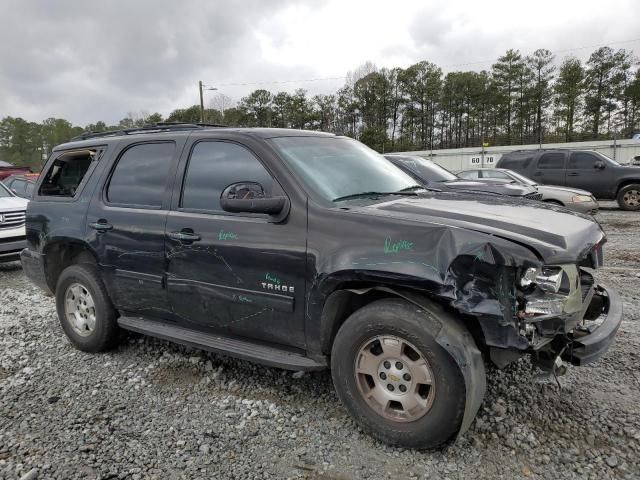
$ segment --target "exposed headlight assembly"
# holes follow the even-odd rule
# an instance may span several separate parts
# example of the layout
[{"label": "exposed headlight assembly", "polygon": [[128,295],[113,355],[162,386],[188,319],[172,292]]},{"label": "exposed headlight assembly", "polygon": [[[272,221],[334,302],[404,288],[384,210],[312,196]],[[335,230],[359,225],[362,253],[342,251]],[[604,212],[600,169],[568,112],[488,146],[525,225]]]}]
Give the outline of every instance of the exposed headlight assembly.
[{"label": "exposed headlight assembly", "polygon": [[538,269],[528,268],[523,274],[520,280],[520,284],[523,288],[534,286],[539,287],[532,290],[529,288],[530,293],[525,295],[526,304],[524,310],[525,315],[557,315],[579,311],[582,306],[582,302],[578,270],[574,264],[554,266],[544,266]]},{"label": "exposed headlight assembly", "polygon": [[567,291],[567,294],[570,288],[568,276],[560,266],[556,267],[548,267],[546,266],[539,269],[531,267],[525,270],[520,280],[520,287],[527,288],[534,284],[544,291],[551,293],[558,293],[563,289]]},{"label": "exposed headlight assembly", "polygon": [[572,196],[571,201],[574,203],[589,202],[593,200],[591,196],[587,195],[574,195],[576,196]]}]

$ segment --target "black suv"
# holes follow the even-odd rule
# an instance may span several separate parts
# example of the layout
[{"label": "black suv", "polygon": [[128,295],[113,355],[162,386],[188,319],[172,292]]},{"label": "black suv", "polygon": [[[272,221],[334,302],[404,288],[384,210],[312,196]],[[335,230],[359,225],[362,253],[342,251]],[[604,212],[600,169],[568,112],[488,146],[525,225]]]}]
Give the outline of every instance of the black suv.
[{"label": "black suv", "polygon": [[544,185],[555,185],[583,189],[592,193],[597,199],[616,199],[620,207],[625,210],[640,210],[640,168],[636,166],[624,166],[598,152],[586,150],[542,149],[544,150],[520,150],[504,154],[497,163],[495,167],[513,170],[526,176]]},{"label": "black suv", "polygon": [[43,169],[27,213],[27,247],[20,256],[26,273],[36,284],[55,294],[60,324],[72,343],[84,351],[97,352],[115,345],[121,328],[294,371],[330,368],[338,395],[360,426],[388,443],[410,447],[432,447],[467,431],[483,399],[486,384],[484,359],[502,367],[525,353],[546,370],[564,370],[563,360],[581,366],[605,353],[623,317],[619,295],[598,284],[584,267],[598,268],[602,261],[603,230],[592,219],[551,206],[502,197],[428,191],[378,154],[352,139],[322,133],[279,129],[242,129],[163,124],[153,127],[87,136],[57,147]]}]

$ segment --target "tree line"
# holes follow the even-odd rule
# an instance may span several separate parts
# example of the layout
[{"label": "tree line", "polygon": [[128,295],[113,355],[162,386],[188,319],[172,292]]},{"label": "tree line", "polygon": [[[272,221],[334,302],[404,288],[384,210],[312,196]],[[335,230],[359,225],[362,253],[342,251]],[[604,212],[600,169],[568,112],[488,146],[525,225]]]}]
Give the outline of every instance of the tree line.
[{"label": "tree line", "polygon": [[[205,122],[235,126],[256,126],[321,130],[352,136],[379,151],[406,151],[479,146],[483,143],[494,145],[510,145],[605,139],[613,137],[628,138],[640,125],[640,72],[632,51],[602,47],[594,51],[585,63],[576,58],[566,58],[558,65],[552,51],[541,49],[524,56],[517,50],[509,49],[488,70],[444,72],[437,64],[422,61],[405,68],[379,68],[369,62],[349,73],[343,86],[334,93],[309,96],[305,90],[299,89],[292,93],[257,89],[228,108],[206,108]],[[172,111],[166,118],[159,114],[129,114],[115,126],[99,122],[84,127],[74,126],[66,119],[50,118],[41,123],[28,122],[21,118],[6,117],[0,121],[0,159],[19,164],[38,165],[54,146],[86,131],[103,131],[134,127],[156,122],[200,122],[200,107],[195,105]]]}]

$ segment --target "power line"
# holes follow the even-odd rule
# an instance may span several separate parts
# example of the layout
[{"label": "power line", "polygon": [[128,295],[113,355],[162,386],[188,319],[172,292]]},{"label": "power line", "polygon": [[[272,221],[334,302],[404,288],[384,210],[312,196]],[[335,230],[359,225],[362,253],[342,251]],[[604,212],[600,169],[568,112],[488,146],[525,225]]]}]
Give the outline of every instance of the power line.
[{"label": "power line", "polygon": [[[307,79],[285,80],[262,81],[254,82],[241,82],[215,83],[216,87],[237,86],[268,85],[298,83],[306,83],[320,81],[326,81],[346,79],[347,75],[342,76],[320,77]],[[589,45],[560,50],[552,51],[551,54],[559,54],[591,48],[598,48],[611,45],[623,44],[627,43],[640,42],[640,38],[625,40],[609,42],[605,44],[601,44]],[[498,59],[494,58],[471,62],[447,65],[443,65],[442,68],[449,68],[483,64],[495,62]]]},{"label": "power line", "polygon": [[276,84],[297,83],[308,82],[321,81],[338,80],[346,78],[346,76],[342,76],[328,77],[324,77],[308,79],[289,80],[275,81],[246,82],[242,83],[216,83],[216,85],[221,87],[226,86],[242,86],[255,85]]},{"label": "power line", "polygon": [[[640,41],[640,37],[635,39],[625,40],[619,41],[609,42],[605,44],[601,44],[589,45],[560,50],[552,51],[550,52],[553,54],[565,53],[580,50],[591,48],[598,48],[618,44],[631,43]],[[441,67],[445,68],[465,66],[471,65],[491,63],[497,60],[496,58],[490,59],[477,61],[458,64],[444,65]]]}]

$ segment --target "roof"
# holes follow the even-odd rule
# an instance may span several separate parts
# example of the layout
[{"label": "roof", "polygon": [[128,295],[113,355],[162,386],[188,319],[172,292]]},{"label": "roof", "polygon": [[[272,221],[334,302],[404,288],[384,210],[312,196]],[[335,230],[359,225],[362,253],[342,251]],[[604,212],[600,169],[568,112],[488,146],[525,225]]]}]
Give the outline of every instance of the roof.
[{"label": "roof", "polygon": [[0,167],[12,167],[15,166],[7,162],[3,161],[0,160]]},{"label": "roof", "polygon": [[133,135],[172,133],[186,132],[191,133],[195,131],[204,132],[217,132],[224,131],[238,133],[243,133],[264,138],[270,138],[288,136],[336,136],[330,133],[307,130],[299,130],[280,128],[242,127],[230,127],[216,124],[198,123],[184,123],[160,122],[141,127],[99,132],[87,132],[71,139],[70,143],[98,138],[118,138]]}]

